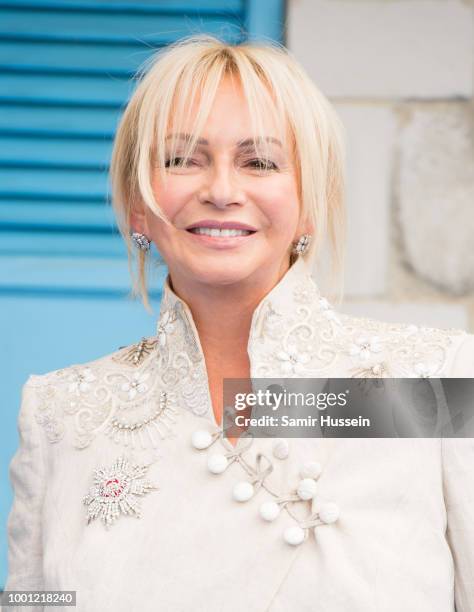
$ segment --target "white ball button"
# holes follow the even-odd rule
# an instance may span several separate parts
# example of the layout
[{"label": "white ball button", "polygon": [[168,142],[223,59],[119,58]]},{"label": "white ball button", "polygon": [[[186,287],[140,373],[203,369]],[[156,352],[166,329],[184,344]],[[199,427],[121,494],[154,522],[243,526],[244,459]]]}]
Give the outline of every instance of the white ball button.
[{"label": "white ball button", "polygon": [[246,481],[243,481],[236,484],[233,489],[233,497],[235,501],[242,502],[248,501],[254,494],[254,488],[252,484]]},{"label": "white ball button", "polygon": [[283,460],[287,458],[289,454],[289,445],[287,440],[283,439],[277,439],[273,444],[272,451],[274,456],[279,459]]},{"label": "white ball button", "polygon": [[296,546],[300,544],[304,541],[305,534],[303,529],[298,526],[292,526],[287,528],[286,528],[283,534],[284,541],[292,546]]},{"label": "white ball button", "polygon": [[297,489],[297,495],[303,500],[307,500],[312,499],[315,495],[317,491],[317,485],[316,481],[310,478],[303,478],[299,483]]},{"label": "white ball button", "polygon": [[311,461],[304,464],[300,471],[300,475],[303,479],[308,478],[317,479],[322,471],[322,467],[320,463],[315,461]]},{"label": "white ball button", "polygon": [[207,448],[211,445],[212,441],[212,436],[208,431],[202,430],[198,430],[193,432],[191,440],[192,446],[198,450],[202,450]]},{"label": "white ball button", "polygon": [[323,504],[322,504],[319,510],[319,517],[322,522],[327,524],[335,522],[339,517],[340,512],[337,504],[333,502],[328,502]]},{"label": "white ball button", "polygon": [[222,454],[216,453],[215,454],[211,454],[208,458],[207,462],[207,466],[210,472],[214,474],[220,474],[224,472],[228,465],[228,460],[226,456]]},{"label": "white ball button", "polygon": [[265,520],[270,522],[275,520],[279,516],[280,512],[280,507],[275,501],[269,501],[262,504],[259,509],[260,516]]}]

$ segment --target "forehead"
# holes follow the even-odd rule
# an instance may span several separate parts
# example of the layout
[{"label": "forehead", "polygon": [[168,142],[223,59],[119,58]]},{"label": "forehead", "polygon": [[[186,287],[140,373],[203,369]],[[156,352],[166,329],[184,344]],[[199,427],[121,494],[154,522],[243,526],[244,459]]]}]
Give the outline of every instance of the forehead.
[{"label": "forehead", "polygon": [[268,91],[263,91],[264,85],[260,86],[261,91],[259,96],[255,96],[255,92],[249,92],[252,99],[250,103],[245,90],[238,77],[228,75],[223,77],[218,85],[212,98],[206,91],[196,95],[194,102],[190,105],[185,113],[171,112],[170,120],[166,137],[173,136],[179,140],[185,140],[189,134],[197,135],[196,130],[200,113],[204,112],[206,116],[199,134],[198,143],[205,145],[231,142],[237,144],[249,146],[253,143],[284,147],[288,132],[287,122],[277,118],[274,108],[269,110],[269,104],[273,104]]}]

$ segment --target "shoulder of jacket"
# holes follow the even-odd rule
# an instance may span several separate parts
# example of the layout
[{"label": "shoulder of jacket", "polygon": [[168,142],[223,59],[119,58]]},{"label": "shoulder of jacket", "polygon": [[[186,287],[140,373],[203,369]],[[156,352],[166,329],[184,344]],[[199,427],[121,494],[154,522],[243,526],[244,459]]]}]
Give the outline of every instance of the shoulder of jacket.
[{"label": "shoulder of jacket", "polygon": [[35,419],[42,427],[49,442],[56,443],[66,437],[75,448],[84,448],[90,444],[97,434],[107,426],[117,405],[125,405],[140,410],[142,405],[159,392],[156,373],[152,369],[159,366],[159,360],[155,359],[158,342],[157,337],[148,337],[91,361],[75,364],[39,375],[31,375],[24,386],[35,391]]},{"label": "shoulder of jacket", "polygon": [[455,338],[469,335],[465,330],[457,328],[446,328],[421,325],[410,323],[391,322],[368,317],[359,316],[337,312],[337,316],[340,322],[348,332],[352,333],[361,332],[380,333],[398,335],[402,337],[409,336],[420,339],[437,338]]},{"label": "shoulder of jacket", "polygon": [[56,386],[61,387],[68,383],[75,383],[79,385],[82,382],[91,381],[94,373],[107,369],[119,369],[122,367],[126,370],[139,370],[148,359],[157,346],[158,340],[156,336],[144,337],[138,342],[128,345],[119,347],[117,350],[87,362],[76,363],[41,374],[31,374],[25,384],[30,387],[42,388],[46,386]]},{"label": "shoulder of jacket", "polygon": [[405,375],[428,376],[448,376],[455,356],[459,348],[469,335],[465,330],[457,328],[445,328],[405,323],[399,323],[383,321],[373,318],[362,317],[338,313],[338,319],[342,330],[342,334],[352,356],[364,351],[383,354],[389,371],[391,366],[403,366],[400,372]]},{"label": "shoulder of jacket", "polygon": [[260,319],[255,327],[252,347],[254,358],[259,361],[254,368],[256,375],[265,377],[278,373],[289,373],[305,377],[335,375],[342,377],[440,377],[448,375],[454,355],[467,334],[464,330],[453,328],[446,329],[407,323],[397,323],[343,313],[322,296],[315,300],[314,292],[302,291],[294,292],[291,308],[282,308],[268,301],[261,312]]}]

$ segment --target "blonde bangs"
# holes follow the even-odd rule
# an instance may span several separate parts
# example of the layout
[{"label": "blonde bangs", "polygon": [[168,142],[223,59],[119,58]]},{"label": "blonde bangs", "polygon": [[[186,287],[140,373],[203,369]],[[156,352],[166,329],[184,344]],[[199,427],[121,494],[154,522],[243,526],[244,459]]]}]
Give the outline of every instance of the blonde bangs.
[{"label": "blonde bangs", "polygon": [[342,300],[345,234],[346,226],[344,195],[344,131],[342,123],[331,105],[287,50],[277,44],[245,44],[231,46],[210,35],[199,35],[186,38],[154,54],[137,73],[138,84],[127,106],[117,129],[111,163],[112,204],[116,212],[119,228],[127,244],[130,270],[133,282],[132,296],[141,295],[145,308],[150,309],[146,284],[145,255],[138,250],[138,278],[134,277],[132,262],[134,250],[130,237],[131,214],[134,206],[145,205],[166,223],[170,223],[154,197],[151,178],[154,171],[159,170],[162,183],[167,181],[166,158],[176,156],[177,139],[171,139],[171,146],[166,140],[166,135],[183,133],[192,120],[193,130],[180,156],[184,165],[193,152],[210,114],[219,85],[224,77],[228,77],[241,87],[249,109],[255,146],[259,155],[269,157],[268,125],[276,126],[277,136],[293,155],[302,215],[313,227],[311,246],[303,256],[313,264],[320,259],[325,246],[329,242],[331,269],[329,273],[331,298],[336,301]]}]

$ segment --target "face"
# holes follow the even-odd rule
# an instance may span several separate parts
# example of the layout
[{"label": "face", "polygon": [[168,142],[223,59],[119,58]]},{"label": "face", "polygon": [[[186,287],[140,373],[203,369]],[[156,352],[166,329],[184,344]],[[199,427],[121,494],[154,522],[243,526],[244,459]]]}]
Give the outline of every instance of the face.
[{"label": "face", "polygon": [[301,225],[295,168],[289,153],[280,142],[277,127],[269,123],[265,127],[265,135],[269,142],[269,158],[258,157],[252,137],[251,120],[240,85],[224,78],[219,88],[210,115],[194,151],[185,167],[178,167],[179,155],[183,155],[186,138],[193,132],[192,120],[180,134],[167,133],[167,143],[177,142],[177,153],[174,159],[167,155],[167,181],[163,185],[158,167],[153,172],[152,185],[156,201],[173,225],[169,226],[145,206],[143,213],[132,215],[132,227],[152,240],[168,266],[173,286],[198,285],[226,286],[237,283],[268,284],[268,278],[277,282],[288,268],[291,245],[307,228]]}]

